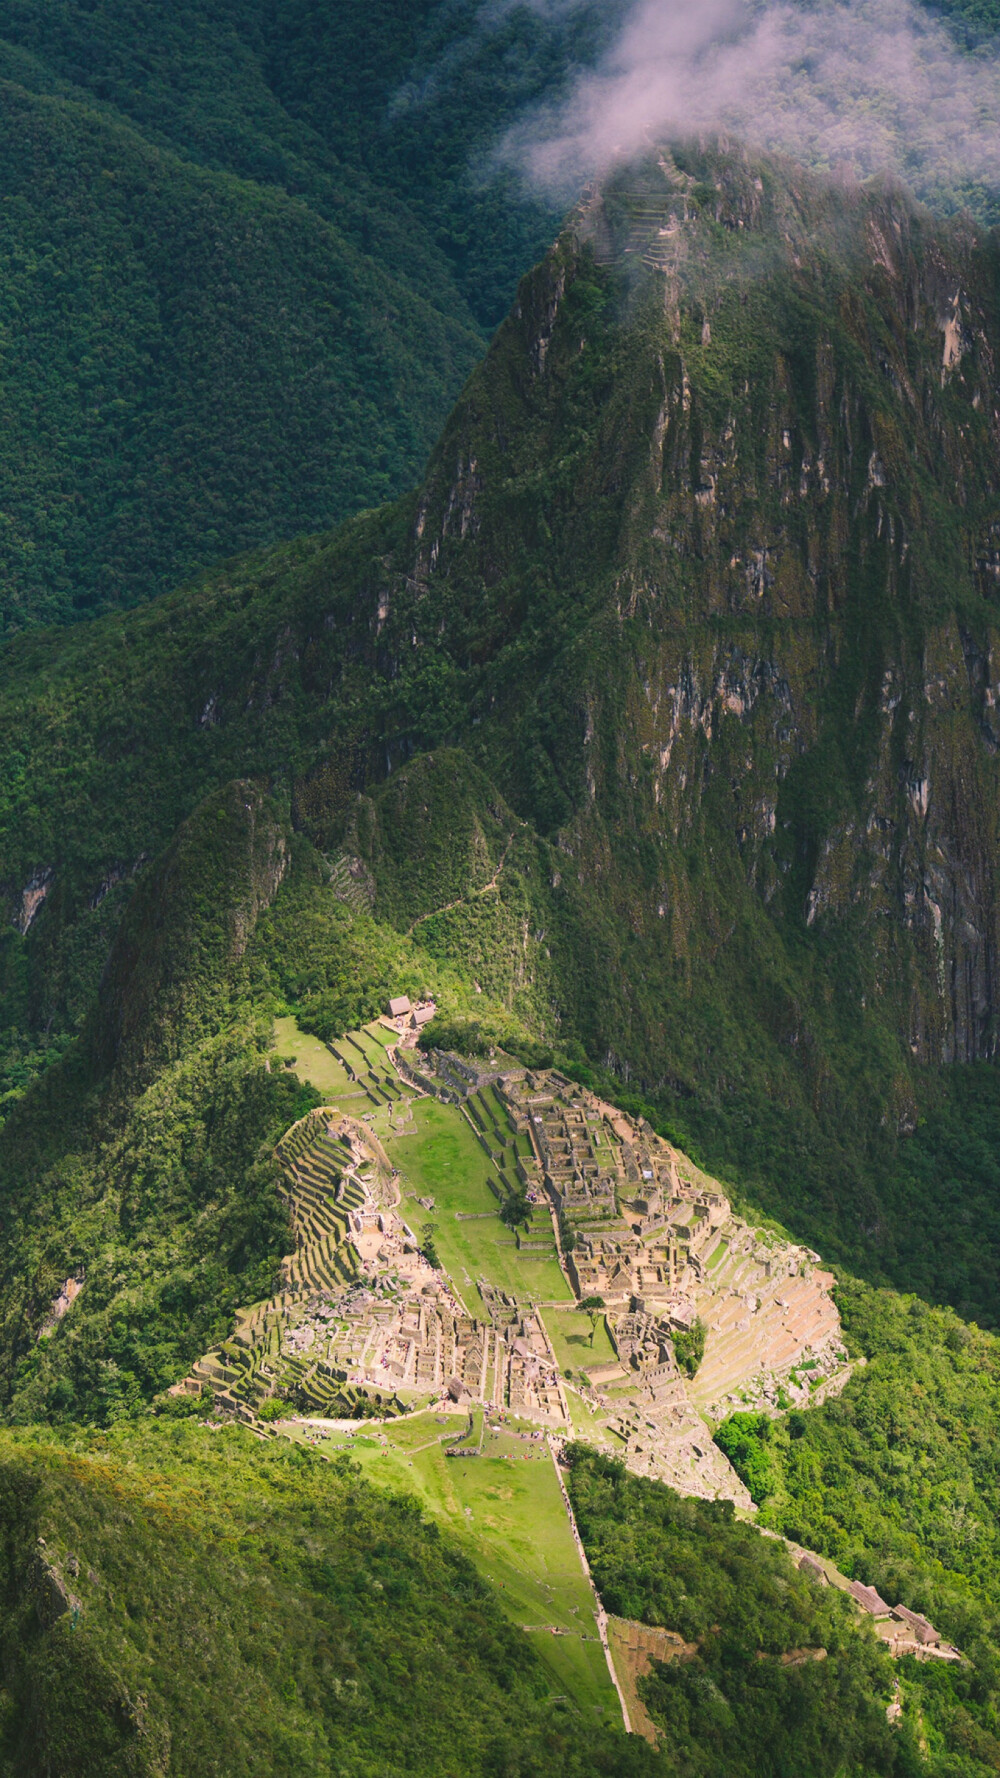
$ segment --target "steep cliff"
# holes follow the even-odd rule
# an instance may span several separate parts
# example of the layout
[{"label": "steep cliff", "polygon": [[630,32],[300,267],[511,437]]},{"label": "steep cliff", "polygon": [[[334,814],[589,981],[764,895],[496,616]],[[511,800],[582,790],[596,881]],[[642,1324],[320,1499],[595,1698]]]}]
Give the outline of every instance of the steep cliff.
[{"label": "steep cliff", "polygon": [[[415,584],[403,621],[425,637],[458,591],[478,632],[536,606],[516,629],[536,642],[527,680],[481,674],[476,694],[485,727],[524,733],[524,751],[505,750],[503,778],[522,812],[562,834],[586,876],[600,865],[639,889],[631,914],[636,930],[676,957],[726,941],[710,914],[746,888],[784,944],[839,956],[830,979],[842,988],[843,944],[858,958],[857,998],[891,995],[913,1056],[933,1062],[991,1057],[996,1045],[997,896],[995,599],[1000,568],[1000,425],[997,414],[997,241],[970,226],[940,227],[895,191],[837,191],[792,171],[719,154],[656,157],[594,195],[556,251],[524,289],[508,333],[454,416],[419,507]],[[707,825],[721,853],[693,899],[684,856]],[[553,609],[549,640],[531,581],[541,579]],[[644,841],[654,849],[640,874],[633,860]]]}]

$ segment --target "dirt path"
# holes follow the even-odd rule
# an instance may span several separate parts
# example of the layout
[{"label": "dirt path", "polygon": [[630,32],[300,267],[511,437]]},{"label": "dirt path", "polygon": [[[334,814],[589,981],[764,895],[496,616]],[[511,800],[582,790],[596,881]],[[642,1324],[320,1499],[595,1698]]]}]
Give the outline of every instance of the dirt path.
[{"label": "dirt path", "polygon": [[[502,856],[493,877],[482,887],[472,892],[474,896],[482,896],[497,890],[499,880],[515,836],[512,832],[508,837]],[[449,903],[429,911],[415,920],[407,930],[406,936],[411,936],[418,926],[428,920],[462,905],[468,897],[459,897]]]}]

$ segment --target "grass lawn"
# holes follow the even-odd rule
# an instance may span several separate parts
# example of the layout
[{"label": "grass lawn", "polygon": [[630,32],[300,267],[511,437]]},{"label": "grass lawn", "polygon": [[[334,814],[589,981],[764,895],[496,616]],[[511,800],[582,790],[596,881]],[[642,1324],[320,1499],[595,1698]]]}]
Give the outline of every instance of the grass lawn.
[{"label": "grass lawn", "polygon": [[606,1428],[601,1425],[602,1418],[606,1410],[602,1408],[593,1408],[573,1387],[567,1386],[565,1393],[574,1433],[586,1442],[602,1448],[608,1443],[609,1435]]},{"label": "grass lawn", "polygon": [[338,1047],[353,1059],[357,1058],[359,1063],[363,1065],[362,1058],[380,1079],[387,1078],[399,1085],[398,1076],[388,1062],[385,1047],[376,1040],[368,1028],[352,1032],[338,1041]]},{"label": "grass lawn", "polygon": [[561,1369],[578,1371],[592,1365],[616,1362],[616,1355],[609,1336],[604,1315],[599,1317],[591,1346],[591,1324],[589,1315],[578,1310],[559,1310],[545,1309],[543,1319]]},{"label": "grass lawn", "polygon": [[[481,1276],[524,1299],[572,1301],[571,1291],[554,1256],[521,1257],[512,1236],[495,1214],[499,1203],[486,1182],[497,1173],[458,1109],[427,1098],[412,1102],[412,1120],[403,1131],[389,1133],[385,1139],[390,1158],[400,1172],[403,1192],[402,1213],[411,1227],[419,1230],[429,1218],[417,1198],[429,1196],[434,1198],[435,1241],[440,1258],[472,1314],[481,1309],[475,1282]],[[459,1222],[455,1213],[481,1216],[480,1220]]]},{"label": "grass lawn", "polygon": [[344,1068],[320,1039],[301,1031],[294,1017],[288,1016],[275,1019],[275,1050],[280,1061],[295,1057],[295,1071],[299,1078],[312,1084],[330,1104],[351,1098],[354,1102],[348,1109],[356,1114],[358,1102],[366,1097],[357,1084],[351,1081]]},{"label": "grass lawn", "polygon": [[561,1636],[534,1630],[530,1640],[553,1678],[555,1695],[570,1697],[592,1721],[621,1721],[621,1712],[611,1686],[604,1652],[596,1633],[588,1639],[573,1635]]},{"label": "grass lawn", "polygon": [[[483,1575],[497,1588],[513,1621],[537,1631],[532,1641],[550,1674],[554,1695],[569,1695],[591,1721],[601,1712],[616,1720],[619,1709],[599,1642],[583,1639],[596,1637],[591,1590],[583,1573],[548,1448],[515,1439],[508,1429],[485,1447],[505,1454],[463,1459],[446,1458],[439,1441],[461,1430],[461,1418],[429,1413],[383,1427],[379,1441],[352,1440],[352,1452],[365,1475],[376,1485],[417,1495],[425,1513],[455,1537]],[[557,1637],[541,1627],[556,1626],[571,1633]]]}]

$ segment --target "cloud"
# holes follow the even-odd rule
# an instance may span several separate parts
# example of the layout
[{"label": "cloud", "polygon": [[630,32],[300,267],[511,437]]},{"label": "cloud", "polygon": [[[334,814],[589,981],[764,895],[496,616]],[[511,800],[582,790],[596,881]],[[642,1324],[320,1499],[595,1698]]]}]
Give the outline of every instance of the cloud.
[{"label": "cloud", "polygon": [[953,203],[978,187],[1000,190],[1000,64],[995,49],[963,54],[944,25],[912,0],[844,0],[806,5],[747,0],[636,0],[603,64],[581,75],[565,101],[522,117],[504,140],[502,156],[553,197],[565,202],[588,179],[659,140],[728,131],[756,146],[782,151],[813,167],[849,170],[858,178],[892,171],[927,199]]}]

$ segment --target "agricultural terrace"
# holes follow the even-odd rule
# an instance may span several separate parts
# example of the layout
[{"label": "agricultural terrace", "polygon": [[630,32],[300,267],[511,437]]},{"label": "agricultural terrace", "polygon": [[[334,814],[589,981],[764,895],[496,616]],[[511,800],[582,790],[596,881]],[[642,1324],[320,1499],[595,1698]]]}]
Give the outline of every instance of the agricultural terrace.
[{"label": "agricultural terrace", "polygon": [[[276,1055],[321,1092],[328,1103],[365,1122],[384,1146],[400,1176],[401,1214],[417,1234],[430,1222],[441,1263],[472,1314],[482,1313],[479,1278],[519,1299],[572,1304],[574,1295],[558,1261],[548,1205],[535,1205],[529,1222],[516,1233],[500,1222],[499,1209],[505,1197],[519,1189],[515,1168],[516,1157],[530,1158],[531,1146],[527,1133],[516,1134],[501,1098],[491,1086],[470,1095],[464,1107],[414,1095],[385,1055],[393,1035],[376,1022],[328,1045],[302,1032],[293,1017],[275,1021]],[[431,1211],[420,1199],[434,1200]]]}]

